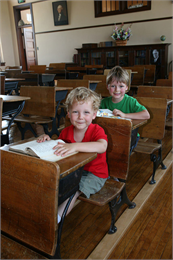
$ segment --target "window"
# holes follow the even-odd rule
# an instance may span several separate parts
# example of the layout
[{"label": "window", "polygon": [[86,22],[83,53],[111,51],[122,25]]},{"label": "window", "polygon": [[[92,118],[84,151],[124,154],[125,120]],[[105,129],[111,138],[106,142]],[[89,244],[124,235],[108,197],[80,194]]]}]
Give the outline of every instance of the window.
[{"label": "window", "polygon": [[151,10],[151,1],[141,1],[143,0],[137,1],[124,1],[118,0],[120,1],[112,0],[106,0],[98,1],[96,0],[94,1],[95,5],[95,17],[97,17],[113,15],[126,13],[135,12],[149,10]]},{"label": "window", "polygon": [[24,9],[26,10],[21,10],[20,12],[21,18],[24,22],[26,24],[32,24],[31,18],[31,14],[30,9]]}]

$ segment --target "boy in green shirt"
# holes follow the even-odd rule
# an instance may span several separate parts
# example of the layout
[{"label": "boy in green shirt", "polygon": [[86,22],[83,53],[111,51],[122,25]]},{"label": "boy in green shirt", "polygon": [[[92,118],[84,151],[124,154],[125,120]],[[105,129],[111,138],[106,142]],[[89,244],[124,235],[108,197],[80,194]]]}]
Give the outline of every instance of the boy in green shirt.
[{"label": "boy in green shirt", "polygon": [[147,119],[151,118],[149,113],[145,107],[138,103],[138,101],[134,98],[125,94],[128,89],[129,75],[126,70],[125,70],[118,66],[117,66],[113,68],[112,68],[107,76],[106,82],[107,84],[107,89],[108,89],[111,96],[106,98],[102,100],[100,108],[103,109],[109,109],[114,112],[112,113],[116,116],[119,116],[123,118],[134,119]]},{"label": "boy in green shirt", "polygon": [[[129,80],[129,75],[127,71],[123,69],[119,66],[114,66],[116,67],[112,68],[107,76],[106,82],[110,95],[110,97],[105,98],[101,101],[101,105],[100,108],[103,109],[109,109],[114,112],[112,113],[116,116],[119,116],[123,118],[134,119],[149,119],[150,115],[146,108],[142,105],[134,98],[125,94],[128,89]],[[139,139],[139,133],[136,139],[132,138],[130,154],[132,151],[136,146]],[[135,134],[133,130],[132,134],[136,135]]]}]

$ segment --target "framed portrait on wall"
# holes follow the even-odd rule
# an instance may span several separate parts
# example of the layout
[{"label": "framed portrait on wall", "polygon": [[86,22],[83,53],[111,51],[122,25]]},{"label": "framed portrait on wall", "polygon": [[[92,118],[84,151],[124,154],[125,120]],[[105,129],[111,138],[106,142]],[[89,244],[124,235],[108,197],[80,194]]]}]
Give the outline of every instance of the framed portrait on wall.
[{"label": "framed portrait on wall", "polygon": [[55,2],[52,2],[53,11],[54,21],[54,25],[56,26],[63,25],[67,25],[68,23],[68,18],[67,5],[67,1],[59,1]]}]

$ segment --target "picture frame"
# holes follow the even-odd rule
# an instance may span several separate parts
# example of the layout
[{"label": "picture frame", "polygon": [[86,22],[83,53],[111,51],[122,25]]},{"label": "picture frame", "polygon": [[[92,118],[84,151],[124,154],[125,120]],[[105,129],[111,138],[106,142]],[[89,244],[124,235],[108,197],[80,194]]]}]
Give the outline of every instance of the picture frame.
[{"label": "picture frame", "polygon": [[52,2],[53,12],[54,20],[54,24],[55,26],[64,25],[68,25],[68,16],[67,5],[67,1],[65,0],[63,1]]},{"label": "picture frame", "polygon": [[24,0],[18,0],[18,4],[23,3],[26,1]]}]

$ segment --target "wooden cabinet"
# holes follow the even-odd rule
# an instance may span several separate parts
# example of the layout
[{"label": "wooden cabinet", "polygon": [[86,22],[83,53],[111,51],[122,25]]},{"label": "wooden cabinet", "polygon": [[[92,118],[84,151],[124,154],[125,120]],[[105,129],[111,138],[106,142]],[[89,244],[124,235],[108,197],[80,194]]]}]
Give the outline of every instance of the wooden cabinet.
[{"label": "wooden cabinet", "polygon": [[156,64],[156,78],[164,78],[168,75],[167,71],[168,63],[168,48],[170,43],[163,43],[159,44],[134,45],[103,47],[85,48],[75,49],[78,51],[79,65],[81,66],[98,64],[97,65],[103,64],[105,69],[109,69],[117,65],[124,67],[131,66],[139,64],[143,65],[144,64]]}]

